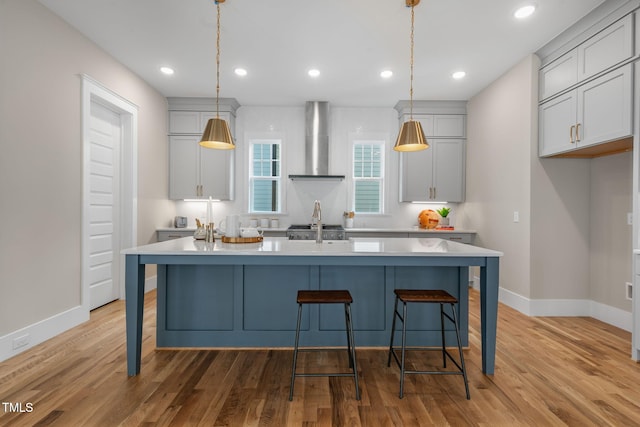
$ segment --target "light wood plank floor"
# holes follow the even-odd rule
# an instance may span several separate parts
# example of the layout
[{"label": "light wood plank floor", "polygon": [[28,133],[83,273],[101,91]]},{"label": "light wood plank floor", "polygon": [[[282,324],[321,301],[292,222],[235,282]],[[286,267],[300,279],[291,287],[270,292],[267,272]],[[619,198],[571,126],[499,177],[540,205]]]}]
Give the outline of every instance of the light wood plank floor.
[{"label": "light wood plank floor", "polygon": [[[478,306],[478,293],[471,291],[470,346],[465,352],[470,379],[471,401],[466,401],[461,376],[408,376],[403,400],[398,399],[399,377],[397,366],[386,367],[386,351],[381,349],[359,349],[357,355],[362,395],[360,403],[354,399],[353,381],[349,378],[299,378],[296,382],[294,401],[288,402],[291,350],[155,350],[155,292],[146,295],[142,370],[139,376],[130,378],[126,376],[124,302],[118,301],[94,311],[89,322],[0,364],[0,426],[180,426],[184,425],[227,426],[280,426],[291,425],[378,426],[475,425],[498,426],[640,426],[640,365],[630,360],[630,334],[591,318],[529,318],[503,305],[499,309],[498,338],[495,376],[484,376],[481,371]],[[342,353],[304,353],[299,362],[308,370],[323,366],[342,368],[346,359]],[[440,363],[437,353],[425,352],[413,359],[418,368],[426,368],[429,362]],[[31,412],[15,412],[19,402],[23,411]]]}]

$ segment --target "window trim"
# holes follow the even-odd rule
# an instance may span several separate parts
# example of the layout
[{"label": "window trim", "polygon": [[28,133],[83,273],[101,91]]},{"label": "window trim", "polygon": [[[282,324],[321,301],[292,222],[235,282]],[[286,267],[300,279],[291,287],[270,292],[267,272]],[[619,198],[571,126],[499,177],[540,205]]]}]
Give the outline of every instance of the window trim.
[{"label": "window trim", "polygon": [[[270,134],[268,135],[252,135],[247,138],[248,142],[248,150],[247,161],[248,167],[247,176],[247,213],[255,215],[276,215],[283,214],[285,210],[285,184],[283,171],[285,170],[284,151],[284,139],[279,135]],[[255,177],[253,174],[253,152],[255,144],[276,144],[280,146],[279,151],[280,155],[279,159],[280,165],[278,177]],[[258,211],[252,210],[252,185],[255,178],[259,179],[270,180],[276,179],[278,183],[278,211]]]},{"label": "window trim", "polygon": [[[350,209],[360,216],[364,215],[368,216],[385,215],[387,211],[387,188],[388,184],[387,155],[388,144],[389,138],[387,134],[375,133],[349,133],[349,174],[347,178],[349,182],[348,195]],[[355,168],[354,167],[354,149],[356,144],[373,144],[381,146],[381,177],[374,180],[381,180],[381,189],[380,212],[356,212],[355,207],[355,186],[357,181],[363,181],[368,179],[358,179],[354,177]]]}]

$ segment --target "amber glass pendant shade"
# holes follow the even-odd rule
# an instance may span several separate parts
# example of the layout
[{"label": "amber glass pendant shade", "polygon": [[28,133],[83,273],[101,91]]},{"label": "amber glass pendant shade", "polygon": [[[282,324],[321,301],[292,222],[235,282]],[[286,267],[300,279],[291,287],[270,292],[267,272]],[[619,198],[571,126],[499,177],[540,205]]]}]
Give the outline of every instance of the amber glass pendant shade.
[{"label": "amber glass pendant shade", "polygon": [[209,119],[200,142],[199,143],[202,147],[216,149],[234,149],[235,147],[231,133],[227,122],[220,118]]},{"label": "amber glass pendant shade", "polygon": [[394,148],[395,151],[408,152],[418,151],[426,149],[429,147],[420,122],[414,120],[410,120],[403,123],[397,138]]}]

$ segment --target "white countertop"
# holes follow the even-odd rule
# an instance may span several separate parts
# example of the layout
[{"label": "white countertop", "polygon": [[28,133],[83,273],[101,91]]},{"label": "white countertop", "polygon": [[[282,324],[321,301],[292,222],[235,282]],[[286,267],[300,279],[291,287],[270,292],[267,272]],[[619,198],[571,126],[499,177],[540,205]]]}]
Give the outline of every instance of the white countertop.
[{"label": "white countertop", "polygon": [[445,234],[450,233],[463,233],[476,234],[475,230],[456,229],[452,230],[432,229],[425,229],[414,226],[413,227],[397,228],[345,228],[345,232],[373,232],[390,233],[394,232],[409,233],[441,233]]},{"label": "white countertop", "polygon": [[[416,226],[411,227],[399,228],[345,228],[345,232],[370,232],[391,233],[395,232],[402,233],[441,233],[445,234],[450,233],[477,234],[475,230],[457,229],[451,230],[429,229],[423,229]],[[196,231],[195,227],[176,228],[174,227],[167,227],[165,228],[157,228],[156,231]],[[265,231],[286,232],[288,228],[264,228]]]},{"label": "white countertop", "polygon": [[185,237],[122,250],[122,254],[129,255],[201,255],[205,256],[218,255],[270,255],[293,256],[437,256],[447,257],[456,256],[500,257],[504,253],[492,250],[437,238],[351,238],[347,240],[328,240],[318,245],[314,240],[290,240],[285,237],[265,237],[262,243],[223,243],[219,240],[213,243],[207,243],[201,240],[196,240],[191,237]]}]

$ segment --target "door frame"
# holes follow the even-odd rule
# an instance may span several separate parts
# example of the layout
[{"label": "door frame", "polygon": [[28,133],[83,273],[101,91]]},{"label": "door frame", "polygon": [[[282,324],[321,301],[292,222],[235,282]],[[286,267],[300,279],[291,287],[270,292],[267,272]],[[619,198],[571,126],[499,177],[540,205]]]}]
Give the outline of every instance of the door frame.
[{"label": "door frame", "polygon": [[[119,234],[119,247],[117,251],[137,245],[137,151],[138,107],[89,76],[82,74],[82,102],[81,106],[82,112],[82,199],[81,256],[81,305],[88,313],[90,309],[90,290],[88,266],[89,262],[89,192],[90,154],[89,145],[91,110],[92,101],[98,103],[119,115],[121,121],[120,178],[119,196],[120,200],[120,224],[119,229],[113,232]],[[120,264],[118,298],[123,299],[125,294],[124,289],[124,256],[118,253]]]}]

